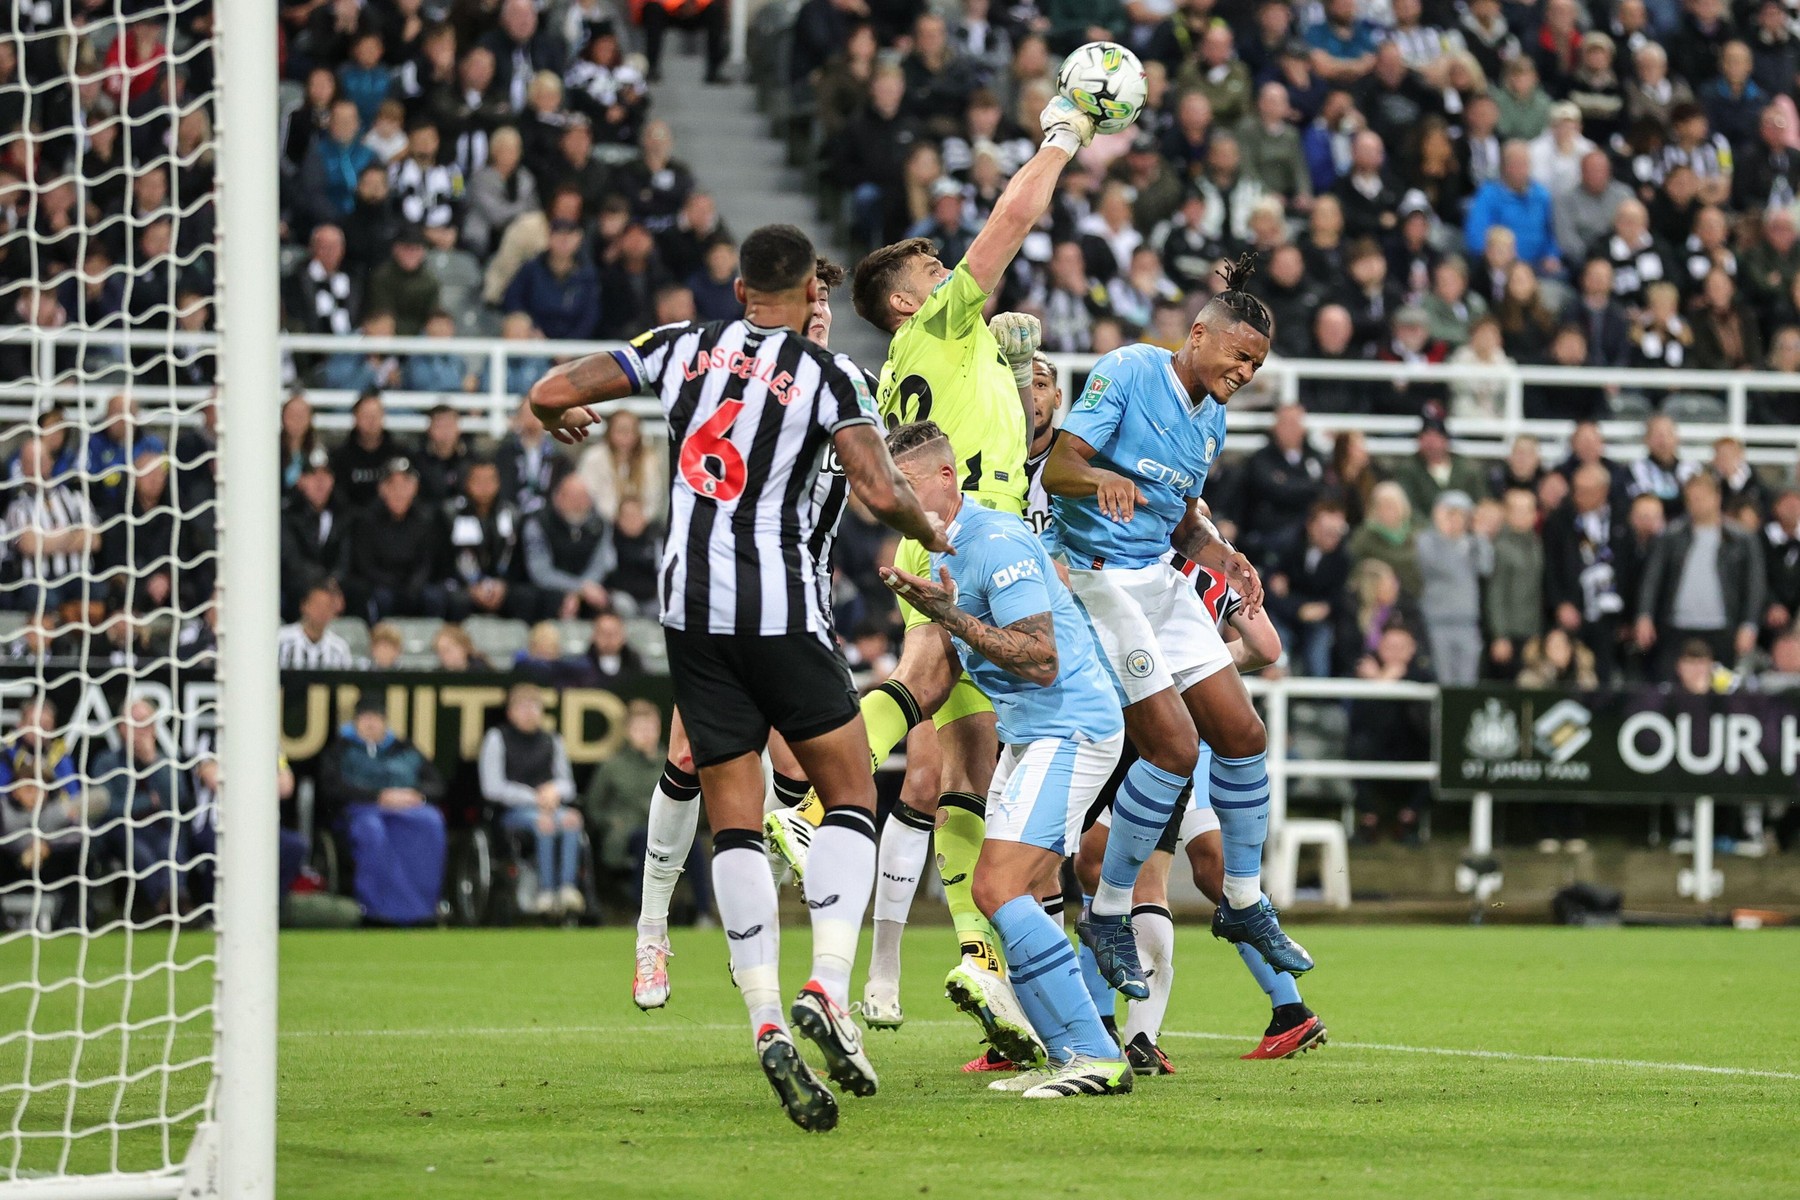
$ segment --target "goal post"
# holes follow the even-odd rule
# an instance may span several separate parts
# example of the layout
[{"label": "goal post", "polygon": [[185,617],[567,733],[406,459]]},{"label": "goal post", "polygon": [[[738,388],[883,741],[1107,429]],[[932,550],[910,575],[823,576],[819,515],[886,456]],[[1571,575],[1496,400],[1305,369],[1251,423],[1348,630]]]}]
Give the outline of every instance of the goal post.
[{"label": "goal post", "polygon": [[275,635],[279,606],[278,5],[257,0],[110,0],[108,4],[0,3],[0,648],[0,1200],[270,1200],[275,1194],[279,806],[275,786],[280,729]]}]

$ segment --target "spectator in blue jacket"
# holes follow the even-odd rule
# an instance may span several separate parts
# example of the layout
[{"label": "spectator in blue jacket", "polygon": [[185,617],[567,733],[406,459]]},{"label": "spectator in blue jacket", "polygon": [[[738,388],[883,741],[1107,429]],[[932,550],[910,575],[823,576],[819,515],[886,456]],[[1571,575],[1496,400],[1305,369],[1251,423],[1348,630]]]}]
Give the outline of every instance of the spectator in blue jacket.
[{"label": "spectator in blue jacket", "polygon": [[1770,102],[1770,96],[1751,78],[1754,64],[1751,50],[1744,41],[1733,40],[1723,45],[1719,57],[1720,76],[1700,87],[1697,98],[1706,111],[1713,132],[1720,134],[1735,148],[1752,142],[1757,132],[1762,111]]},{"label": "spectator in blue jacket", "polygon": [[1553,228],[1552,199],[1546,187],[1531,180],[1529,144],[1515,139],[1503,146],[1500,177],[1483,184],[1472,200],[1465,227],[1465,244],[1472,257],[1484,253],[1488,229],[1497,224],[1514,233],[1518,258],[1533,265],[1541,275],[1561,277],[1563,270]]},{"label": "spectator in blue jacket", "polygon": [[340,94],[355,104],[362,129],[366,131],[374,121],[382,102],[389,97],[392,80],[391,70],[383,62],[383,39],[379,32],[369,29],[358,36],[352,45],[349,60],[338,71]]},{"label": "spectator in blue jacket", "polygon": [[558,220],[551,225],[547,251],[524,264],[506,289],[502,306],[508,312],[525,312],[548,339],[580,339],[593,337],[600,324],[602,313],[598,272],[582,249],[581,227],[575,222]]},{"label": "spectator in blue jacket", "polygon": [[[303,174],[302,188],[309,191],[315,186],[319,188],[325,206],[337,217],[349,215],[355,207],[357,180],[367,166],[378,165],[373,151],[361,142],[361,119],[355,103],[347,99],[340,99],[333,104],[324,137],[314,137],[309,153],[309,162]],[[309,196],[315,203],[319,196]]]},{"label": "spectator in blue jacket", "polygon": [[436,920],[443,881],[446,850],[446,829],[443,815],[435,804],[443,798],[446,786],[432,763],[413,744],[389,731],[384,700],[372,690],[358,701],[352,722],[341,728],[339,740],[327,750],[321,765],[321,791],[340,828],[349,836],[356,898],[369,920],[392,925],[426,925]]},{"label": "spectator in blue jacket", "polygon": [[[402,375],[403,386],[408,390],[434,392],[455,392],[472,391],[477,380],[475,374],[469,370],[468,360],[462,355],[449,352],[410,355],[403,358]],[[448,313],[438,309],[427,318],[423,331],[426,337],[447,339],[456,336],[455,319]]]}]

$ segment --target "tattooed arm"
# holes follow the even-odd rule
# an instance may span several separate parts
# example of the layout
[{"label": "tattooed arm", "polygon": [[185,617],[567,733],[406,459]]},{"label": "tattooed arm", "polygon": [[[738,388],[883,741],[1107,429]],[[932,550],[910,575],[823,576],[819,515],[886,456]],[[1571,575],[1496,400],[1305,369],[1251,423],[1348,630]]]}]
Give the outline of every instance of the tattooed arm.
[{"label": "tattooed arm", "polygon": [[1261,609],[1263,601],[1263,586],[1255,568],[1246,557],[1221,536],[1198,499],[1189,499],[1188,510],[1170,538],[1175,551],[1197,563],[1221,571],[1244,599],[1244,615],[1253,618]]},{"label": "tattooed arm", "polygon": [[896,569],[885,567],[879,570],[883,582],[894,592],[1001,669],[1042,687],[1054,683],[1060,670],[1052,616],[1048,610],[1019,619],[1002,628],[984,623],[955,605],[956,589],[947,568],[941,571],[941,584]]},{"label": "tattooed arm", "polygon": [[566,362],[555,367],[531,388],[529,398],[533,415],[557,440],[572,444],[584,440],[589,430],[600,419],[587,405],[624,398],[638,391],[613,352],[602,352]]}]

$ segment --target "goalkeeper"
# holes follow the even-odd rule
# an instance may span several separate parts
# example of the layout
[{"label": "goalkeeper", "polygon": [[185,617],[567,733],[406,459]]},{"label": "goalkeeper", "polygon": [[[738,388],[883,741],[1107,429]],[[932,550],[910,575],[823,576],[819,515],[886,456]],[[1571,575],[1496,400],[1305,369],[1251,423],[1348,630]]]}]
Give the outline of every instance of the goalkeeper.
[{"label": "goalkeeper", "polygon": [[[962,492],[988,508],[1022,516],[1027,489],[1026,461],[1031,425],[1031,359],[1040,337],[1036,320],[1013,313],[998,317],[991,332],[982,313],[1026,238],[1049,208],[1063,168],[1094,135],[1094,122],[1059,95],[1040,114],[1044,141],[1035,156],[1013,177],[961,263],[947,269],[927,239],[909,239],[870,253],[856,268],[851,292],[857,313],[893,337],[878,389],[878,405],[888,426],[935,420],[952,444]],[[906,633],[901,662],[893,677],[865,697],[861,707],[876,767],[927,716],[938,729],[943,763],[941,793],[931,811],[900,805],[881,833],[874,958],[861,1012],[871,1026],[897,1027],[902,1017],[898,1001],[898,937],[937,822],[938,865],[963,953],[946,984],[952,999],[981,1022],[991,1046],[1016,1062],[1035,1057],[1035,1040],[1007,981],[999,940],[971,897],[971,880],[984,835],[984,803],[997,755],[994,708],[962,671],[947,633],[905,603]],[[800,874],[805,864],[792,830],[799,819],[816,824],[822,812],[812,796],[795,809],[773,812],[767,821],[771,844]],[[897,570],[929,578],[929,556],[918,543],[904,541],[895,559]]]}]

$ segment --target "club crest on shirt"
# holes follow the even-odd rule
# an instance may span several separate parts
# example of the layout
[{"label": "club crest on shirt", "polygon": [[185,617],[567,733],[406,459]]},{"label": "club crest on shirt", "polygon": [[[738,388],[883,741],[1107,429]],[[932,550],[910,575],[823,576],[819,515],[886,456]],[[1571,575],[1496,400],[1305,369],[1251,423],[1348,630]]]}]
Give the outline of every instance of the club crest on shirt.
[{"label": "club crest on shirt", "polygon": [[1147,652],[1141,649],[1129,652],[1124,659],[1126,669],[1133,677],[1142,679],[1148,677],[1152,672],[1154,665],[1153,660]]},{"label": "club crest on shirt", "polygon": [[1209,435],[1206,439],[1203,452],[1203,461],[1210,464],[1213,460],[1217,450],[1217,441],[1216,437]]}]

